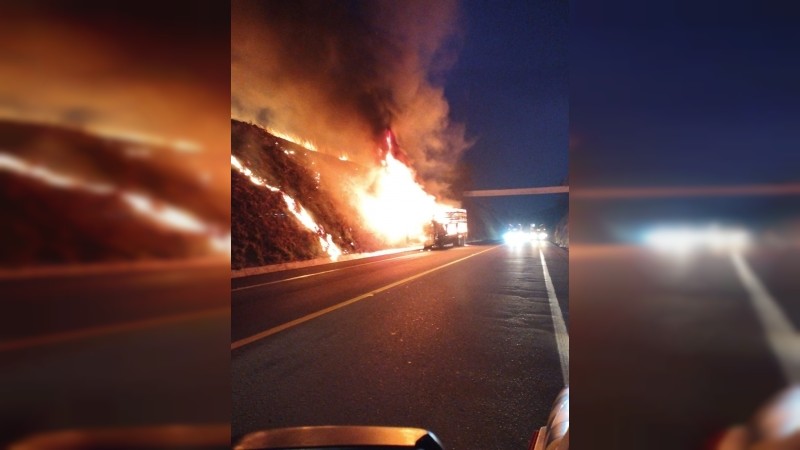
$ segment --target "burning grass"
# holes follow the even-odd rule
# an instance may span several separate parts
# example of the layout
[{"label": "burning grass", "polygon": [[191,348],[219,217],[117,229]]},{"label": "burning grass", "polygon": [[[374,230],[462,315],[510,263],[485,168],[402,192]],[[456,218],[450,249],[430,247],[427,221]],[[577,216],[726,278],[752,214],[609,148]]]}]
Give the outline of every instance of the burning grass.
[{"label": "burning grass", "polygon": [[[332,156],[308,150],[303,147],[272,135],[255,125],[232,120],[232,155],[264,185],[258,185],[234,167],[231,172],[232,241],[231,258],[232,269],[236,269],[330,256],[320,239],[334,245],[344,254],[379,250],[382,246],[382,242],[371,234],[360,221],[358,212],[341,199],[345,194],[342,189],[350,178],[359,176],[361,167]],[[315,226],[304,226],[296,215],[305,210]]]},{"label": "burning grass", "polygon": [[229,219],[228,201],[210,188],[200,175],[190,170],[181,170],[186,162],[186,155],[171,148],[103,136],[82,130],[52,125],[0,120],[0,152],[5,152],[35,164],[39,164],[93,183],[113,184],[116,188],[136,191],[172,204],[180,205],[204,220],[227,226]]},{"label": "burning grass", "polygon": [[141,218],[124,204],[124,200],[118,196],[99,196],[71,190],[56,190],[29,179],[0,173],[0,201],[3,205],[3,218],[0,222],[0,233],[3,237],[3,250],[0,254],[0,265],[7,267],[27,267],[41,265],[49,265],[187,258],[209,254],[206,243],[194,236],[164,228]]},{"label": "burning grass", "polygon": [[228,227],[228,204],[212,194],[208,186],[190,171],[175,170],[181,160],[170,157],[172,149],[100,136],[86,131],[45,124],[38,124],[0,120],[0,201],[3,205],[0,227],[4,242],[0,265],[11,268],[33,266],[161,259],[183,259],[218,254],[226,248],[212,246],[225,240]]}]

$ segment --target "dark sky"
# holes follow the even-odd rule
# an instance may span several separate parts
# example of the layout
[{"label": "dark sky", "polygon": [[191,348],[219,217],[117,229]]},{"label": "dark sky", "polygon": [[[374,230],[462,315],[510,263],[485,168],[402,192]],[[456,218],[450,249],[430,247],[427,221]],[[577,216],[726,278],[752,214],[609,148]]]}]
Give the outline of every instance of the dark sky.
[{"label": "dark sky", "polygon": [[574,183],[584,185],[707,185],[778,182],[796,179],[800,168],[797,149],[798,97],[800,93],[800,43],[796,25],[797,13],[792,13],[788,4],[777,2],[673,2],[648,2],[637,5],[628,1],[596,6],[585,3],[576,8],[571,30],[574,36],[571,58],[571,126],[579,144],[573,157]]},{"label": "dark sky", "polygon": [[[558,185],[566,179],[568,171],[568,119],[569,107],[568,26],[569,4],[562,0],[497,2],[481,0],[464,0],[461,5],[464,16],[464,35],[457,63],[447,75],[446,94],[451,106],[451,118],[466,124],[468,136],[475,139],[475,144],[462,159],[470,169],[470,176],[473,189],[492,189]],[[535,218],[539,211],[554,206],[557,200],[555,196],[507,197],[480,200],[500,214]]]},{"label": "dark sky", "polygon": [[[800,139],[796,130],[800,119],[800,32],[797,25],[800,14],[791,2],[689,2],[638,2],[621,0],[601,3],[584,2],[573,7],[571,20],[570,85],[570,133],[575,142],[570,153],[572,193],[591,186],[652,186],[737,185],[797,182],[800,178]],[[599,220],[617,227],[636,227],[638,222],[719,220],[759,225],[770,221],[797,220],[798,197],[726,197],[606,202],[594,207],[573,197],[572,210],[575,223],[573,237],[589,234]]]},{"label": "dark sky", "polygon": [[479,0],[465,0],[462,5],[466,16],[464,44],[457,63],[448,78],[447,91],[453,118],[466,122],[469,134],[478,140],[466,156],[466,161],[480,168],[472,177],[477,188],[529,187],[557,184],[567,175],[568,96],[567,1],[519,1],[502,3]]}]

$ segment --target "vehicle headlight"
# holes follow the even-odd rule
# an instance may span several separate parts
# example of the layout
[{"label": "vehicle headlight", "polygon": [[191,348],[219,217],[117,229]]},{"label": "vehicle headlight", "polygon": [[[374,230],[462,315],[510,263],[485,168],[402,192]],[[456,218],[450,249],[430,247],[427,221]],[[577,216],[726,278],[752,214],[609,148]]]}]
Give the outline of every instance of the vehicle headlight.
[{"label": "vehicle headlight", "polygon": [[510,231],[504,234],[504,239],[506,243],[511,244],[519,244],[524,242],[525,238],[524,234],[518,231]]}]

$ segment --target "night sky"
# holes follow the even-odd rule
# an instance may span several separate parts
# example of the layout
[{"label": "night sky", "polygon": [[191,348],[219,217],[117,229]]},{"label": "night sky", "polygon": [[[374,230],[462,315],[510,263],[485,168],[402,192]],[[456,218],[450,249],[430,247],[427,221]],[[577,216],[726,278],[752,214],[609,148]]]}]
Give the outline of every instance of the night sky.
[{"label": "night sky", "polygon": [[[530,1],[494,2],[482,0],[466,0],[462,2],[463,24],[463,40],[457,63],[448,74],[445,86],[452,119],[466,124],[467,134],[476,142],[461,160],[469,167],[470,189],[494,189],[559,185],[566,180],[568,172],[568,139],[569,89],[568,44],[569,6],[567,1]],[[546,210],[566,201],[553,195],[485,198],[478,201],[506,221],[536,221]]]},{"label": "night sky", "polygon": [[[788,2],[649,2],[617,1],[600,4],[585,3],[573,8],[570,27],[570,135],[574,142],[570,151],[570,175],[572,192],[596,186],[721,186],[796,182],[800,177],[800,157],[798,136],[800,85],[800,34],[797,27],[798,11]],[[573,198],[573,213],[577,212],[573,238],[592,234],[600,220],[614,229],[645,227],[650,223],[723,221],[759,227],[797,218],[798,202],[797,197],[733,197],[652,199],[591,205]]]},{"label": "night sky", "polygon": [[576,185],[721,185],[791,181],[798,175],[797,133],[800,66],[796,13],[791,14],[789,3],[771,2],[730,3],[657,2],[638,5],[628,1],[599,6],[584,4],[575,9],[571,63],[571,126],[578,143],[572,169]]}]

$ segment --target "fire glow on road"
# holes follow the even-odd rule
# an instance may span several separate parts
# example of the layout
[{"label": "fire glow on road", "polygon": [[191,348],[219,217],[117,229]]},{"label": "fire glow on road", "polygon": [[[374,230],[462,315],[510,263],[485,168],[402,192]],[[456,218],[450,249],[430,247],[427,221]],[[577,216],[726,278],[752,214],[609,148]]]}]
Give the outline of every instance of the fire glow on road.
[{"label": "fire glow on road", "polygon": [[365,299],[370,298],[378,294],[422,277],[474,257],[499,248],[499,246],[495,246],[443,264],[373,290],[358,296],[310,314],[250,336],[231,343],[231,351],[235,350],[304,323]]}]

